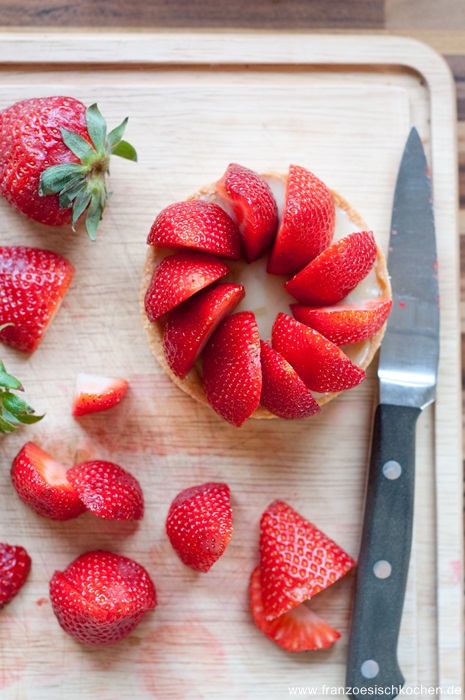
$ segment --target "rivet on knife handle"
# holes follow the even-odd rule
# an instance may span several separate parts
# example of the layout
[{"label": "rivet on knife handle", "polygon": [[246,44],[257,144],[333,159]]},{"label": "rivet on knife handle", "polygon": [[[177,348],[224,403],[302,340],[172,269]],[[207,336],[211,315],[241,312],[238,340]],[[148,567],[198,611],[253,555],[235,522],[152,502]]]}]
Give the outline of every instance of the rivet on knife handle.
[{"label": "rivet on knife handle", "polygon": [[397,662],[397,642],[406,586],[412,535],[415,457],[415,425],[421,410],[416,408],[380,404],[376,410],[373,430],[372,449],[362,537],[361,552],[357,571],[356,594],[353,613],[346,682],[350,695],[360,697],[360,688],[375,689],[383,688],[383,698],[395,698],[405,682]]}]

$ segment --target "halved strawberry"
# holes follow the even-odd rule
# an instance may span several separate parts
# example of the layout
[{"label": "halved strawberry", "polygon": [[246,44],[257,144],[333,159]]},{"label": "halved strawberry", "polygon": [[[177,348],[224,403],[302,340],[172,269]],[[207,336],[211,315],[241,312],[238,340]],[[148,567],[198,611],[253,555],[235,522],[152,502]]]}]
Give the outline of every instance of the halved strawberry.
[{"label": "halved strawberry", "polygon": [[223,483],[208,482],[200,485],[185,489],[176,496],[170,507],[166,522],[166,531],[171,544],[183,563],[196,571],[207,572],[224,552],[230,540],[232,533],[232,515],[229,487]]},{"label": "halved strawberry", "polygon": [[374,237],[371,231],[353,233],[336,241],[285,284],[287,291],[300,302],[312,305],[332,305],[343,299],[363,280],[373,267],[376,258],[377,250]]},{"label": "halved strawberry", "polygon": [[72,467],[67,473],[67,478],[74,488],[85,507],[98,517],[106,519],[127,520],[138,520],[143,517],[144,503],[142,489],[137,479],[131,474],[118,465],[104,460],[93,460]]},{"label": "halved strawberry", "polygon": [[309,326],[338,346],[362,341],[370,338],[379,331],[387,319],[392,305],[392,300],[383,298],[357,302],[348,302],[326,307],[312,307],[300,304],[290,304],[294,316],[298,321]]},{"label": "halved strawberry", "polygon": [[210,337],[221,322],[238,304],[245,294],[244,286],[224,283],[202,290],[171,311],[163,332],[163,343],[165,356],[169,366],[176,375],[182,378],[189,372]]},{"label": "halved strawberry", "polygon": [[364,371],[352,362],[342,350],[311,328],[301,323],[284,313],[279,313],[273,326],[272,333],[272,345],[290,364],[310,390],[323,393],[347,390],[357,385],[365,379],[366,375]]},{"label": "halved strawberry", "polygon": [[231,209],[239,227],[244,253],[244,258],[249,263],[259,258],[267,249],[271,243],[276,232],[278,224],[278,208],[268,183],[256,172],[235,163],[231,163],[223,176],[217,183],[216,188],[222,202]]},{"label": "halved strawberry", "polygon": [[31,566],[31,559],[25,549],[20,546],[11,545],[4,543],[0,543],[0,609],[9,602],[17,594],[24,584],[29,574]]},{"label": "halved strawberry", "polygon": [[229,268],[222,262],[211,255],[190,251],[182,251],[166,257],[158,264],[154,271],[145,296],[145,308],[148,319],[153,322],[194,294],[225,275],[229,272]]},{"label": "halved strawberry", "polygon": [[78,516],[86,509],[73,486],[66,477],[67,468],[52,457],[33,442],[28,442],[22,448],[13,461],[11,472],[12,482],[21,500],[29,506],[40,515],[57,520],[67,520]]},{"label": "halved strawberry", "polygon": [[56,313],[73,277],[74,269],[68,261],[52,251],[20,246],[0,246],[0,326],[11,323],[0,331],[0,340],[6,344],[25,352],[33,352],[40,342],[48,326]]},{"label": "halved strawberry", "polygon": [[85,553],[76,559],[62,572],[56,571],[50,582],[50,595],[53,610],[62,628],[81,643],[96,645],[110,644],[118,641],[130,634],[140,621],[145,612],[156,607],[157,601],[155,587],[146,569],[132,559],[104,551],[94,551]]},{"label": "halved strawberry", "polygon": [[333,629],[305,604],[301,604],[295,607],[272,620],[267,619],[263,605],[260,567],[256,567],[252,573],[249,587],[251,611],[255,624],[265,635],[279,646],[290,652],[298,652],[312,650],[325,649],[331,646],[340,636],[339,632]]},{"label": "halved strawberry", "polygon": [[124,396],[128,387],[128,383],[125,379],[81,373],[77,375],[75,392],[73,402],[72,415],[76,417],[90,413],[103,411],[111,408],[118,404]]},{"label": "halved strawberry", "polygon": [[264,342],[260,340],[261,352],[262,382],[261,404],[275,415],[287,419],[296,419],[311,416],[318,412],[320,408],[310,391],[292,367],[281,354]]},{"label": "halved strawberry", "polygon": [[275,500],[263,513],[260,524],[260,567],[263,603],[267,620],[273,620],[323,590],[346,574],[355,564],[354,560],[332,540],[283,501]]},{"label": "halved strawberry", "polygon": [[268,272],[275,274],[294,274],[306,265],[329,245],[333,237],[335,224],[335,207],[331,191],[320,179],[303,167],[291,165],[286,183],[284,211],[282,219],[268,264]]},{"label": "halved strawberry", "polygon": [[164,247],[183,248],[189,248],[217,255],[226,258],[236,260],[240,258],[240,237],[238,228],[231,218],[218,204],[200,199],[193,199],[172,204],[161,211],[153,224],[147,240],[148,244]]},{"label": "halved strawberry", "polygon": [[218,414],[234,425],[239,426],[248,418],[259,405],[262,385],[262,379],[260,359],[260,340],[258,327],[253,313],[248,311],[236,313],[224,320],[217,329],[204,349],[203,358],[203,376],[206,395],[210,404]]}]

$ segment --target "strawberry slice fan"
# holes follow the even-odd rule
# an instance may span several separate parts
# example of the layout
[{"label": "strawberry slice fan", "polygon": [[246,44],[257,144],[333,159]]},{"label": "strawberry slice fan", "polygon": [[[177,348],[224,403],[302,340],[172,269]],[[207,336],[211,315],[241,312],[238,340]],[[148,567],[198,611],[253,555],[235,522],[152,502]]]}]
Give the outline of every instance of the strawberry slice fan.
[{"label": "strawberry slice fan", "polygon": [[385,258],[371,231],[347,201],[304,167],[291,165],[287,174],[261,174],[233,162],[217,182],[202,188],[188,199],[168,206],[157,215],[148,237],[148,250],[141,288],[141,312],[150,349],[170,378],[187,393],[233,425],[240,426],[250,417],[296,419],[312,416],[337,395],[361,383],[382,339],[392,303]]}]

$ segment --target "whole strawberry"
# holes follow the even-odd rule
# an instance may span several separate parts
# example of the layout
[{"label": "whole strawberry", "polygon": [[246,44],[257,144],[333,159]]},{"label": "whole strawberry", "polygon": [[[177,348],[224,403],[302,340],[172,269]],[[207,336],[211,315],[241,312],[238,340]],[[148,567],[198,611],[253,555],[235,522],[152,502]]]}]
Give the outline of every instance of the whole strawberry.
[{"label": "whole strawberry", "polygon": [[223,483],[210,482],[186,489],[179,493],[171,504],[166,522],[166,530],[171,544],[184,564],[197,571],[206,573],[224,552],[230,540],[232,533],[232,516],[229,487]]},{"label": "whole strawberry", "polygon": [[98,225],[105,207],[107,196],[105,177],[109,170],[110,157],[114,154],[131,160],[137,160],[136,151],[122,139],[127,119],[107,135],[106,124],[95,103],[87,109],[83,103],[71,97],[54,96],[26,100],[16,103],[0,112],[0,192],[10,203],[31,219],[47,225],[58,226],[70,223],[74,226],[79,218],[86,212],[86,229],[91,239],[95,239]]}]

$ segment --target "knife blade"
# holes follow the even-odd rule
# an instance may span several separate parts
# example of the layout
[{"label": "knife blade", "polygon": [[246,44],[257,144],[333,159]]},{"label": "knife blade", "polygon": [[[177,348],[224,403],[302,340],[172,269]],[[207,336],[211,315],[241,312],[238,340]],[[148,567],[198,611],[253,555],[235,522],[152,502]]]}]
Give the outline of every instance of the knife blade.
[{"label": "knife blade", "polygon": [[435,230],[430,176],[422,142],[416,128],[412,127],[402,156],[395,189],[389,246],[388,265],[392,285],[393,303],[380,353],[378,372],[380,390],[379,402],[374,415],[370,461],[347,664],[346,682],[348,695],[359,698],[361,694],[382,695],[385,700],[398,695],[405,681],[398,663],[397,648],[411,549],[413,520],[416,422],[422,410],[434,401],[439,357],[439,300]]}]

